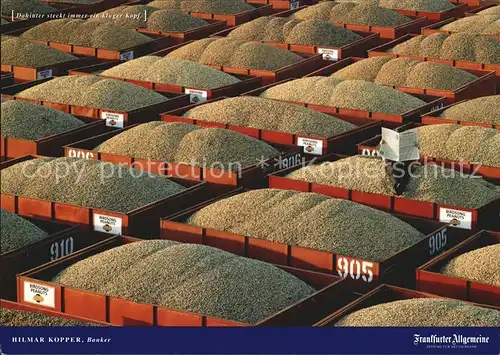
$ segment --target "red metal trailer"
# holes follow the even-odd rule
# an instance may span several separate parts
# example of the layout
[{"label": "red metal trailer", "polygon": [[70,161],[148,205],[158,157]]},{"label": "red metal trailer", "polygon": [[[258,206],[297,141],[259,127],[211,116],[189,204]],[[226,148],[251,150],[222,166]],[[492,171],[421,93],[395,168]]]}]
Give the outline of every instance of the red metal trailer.
[{"label": "red metal trailer", "polygon": [[[248,324],[226,319],[220,319],[208,315],[198,314],[151,304],[134,302],[129,300],[75,288],[68,287],[49,281],[59,271],[79,261],[103,251],[128,243],[135,242],[139,239],[123,236],[110,238],[100,243],[57,261],[52,262],[18,275],[18,303],[25,305],[29,305],[37,309],[50,310],[63,313],[72,316],[83,317],[103,322],[108,322],[114,325],[135,326],[251,326],[260,324]],[[352,301],[356,296],[339,277],[321,273],[276,265],[299,278],[315,288],[317,292],[293,305],[262,321],[260,325],[303,326],[310,325],[323,317],[330,312]],[[43,302],[36,302],[33,298],[33,290],[44,292],[45,298]]]},{"label": "red metal trailer", "polygon": [[451,249],[431,260],[417,269],[417,290],[427,292],[443,296],[479,303],[500,306],[500,287],[494,285],[452,276],[441,273],[440,269],[452,259],[462,254],[484,247],[500,243],[500,232],[482,230]]}]

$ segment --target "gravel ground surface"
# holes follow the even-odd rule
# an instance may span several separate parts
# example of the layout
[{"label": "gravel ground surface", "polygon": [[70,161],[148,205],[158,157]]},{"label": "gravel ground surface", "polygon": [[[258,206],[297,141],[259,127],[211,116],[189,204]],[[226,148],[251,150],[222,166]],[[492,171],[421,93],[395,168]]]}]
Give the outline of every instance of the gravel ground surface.
[{"label": "gravel ground surface", "polygon": [[379,6],[374,2],[341,2],[328,1],[318,3],[320,4],[310,6],[293,14],[291,17],[301,20],[319,19],[339,23],[365,25],[394,27],[412,21],[412,19],[402,15],[391,9]]},{"label": "gravel ground surface", "polygon": [[315,5],[309,6],[293,14],[291,17],[301,20],[318,19],[327,21],[330,20],[330,13],[333,7],[337,6],[339,3],[332,1],[326,1],[324,2],[320,2]]},{"label": "gravel ground surface", "polygon": [[[423,236],[420,232],[408,224],[384,212],[346,200],[337,199],[314,193],[306,193],[274,189],[262,189],[247,192],[215,202],[195,213],[187,220],[187,224],[220,230],[265,240],[319,250],[331,251],[343,255],[381,261],[418,242]],[[389,224],[391,229],[387,230]]]},{"label": "gravel ground surface", "polygon": [[187,111],[183,116],[197,120],[201,120],[213,122],[220,122],[259,129],[263,129],[302,135],[328,138],[351,130],[357,128],[353,124],[336,118],[336,117],[325,114],[306,108],[277,101],[264,99],[256,97],[246,96],[242,97],[230,98],[198,106]]},{"label": "gravel ground surface", "polygon": [[44,231],[26,219],[25,219],[20,216],[5,210],[1,209],[1,242],[0,253],[5,253],[39,241],[50,237],[49,234]]},{"label": "gravel ground surface", "polygon": [[500,267],[498,263],[498,256],[500,252],[500,244],[495,244],[473,250],[463,254],[459,255],[451,260],[441,268],[440,272],[447,275],[493,285],[500,286]]},{"label": "gravel ground surface", "polygon": [[0,121],[2,129],[2,136],[6,137],[30,140],[35,140],[69,131],[84,126],[85,123],[74,117],[61,111],[49,108],[44,106],[16,100],[10,100],[2,103]]},{"label": "gravel ground surface", "polygon": [[142,302],[248,323],[255,323],[312,294],[315,290],[299,279],[272,265],[256,260],[245,258],[211,247],[192,244],[183,244],[161,240],[147,240],[133,243],[114,248],[90,257],[70,266],[54,277],[53,281],[72,287],[81,288],[138,302]]},{"label": "gravel ground surface", "polygon": [[[134,169],[95,160],[83,160],[72,158],[49,158],[41,162],[37,159],[16,164],[1,171],[1,192],[10,193],[32,198],[125,213],[163,199],[185,190],[184,187],[162,176],[152,176]],[[27,174],[28,169],[32,170],[32,174]]]},{"label": "gravel ground surface", "polygon": [[376,305],[359,310],[348,315],[335,324],[335,326],[346,326],[357,327],[364,326],[369,327],[380,326],[399,327],[447,327],[451,326],[455,327],[490,326],[498,327],[500,324],[500,311],[472,305],[465,302],[446,299],[420,298],[401,300]]},{"label": "gravel ground surface", "polygon": [[331,75],[333,77],[342,79],[347,80],[362,80],[374,82],[377,76],[377,75],[384,64],[393,60],[389,57],[379,56],[381,57],[375,57],[362,60],[347,66],[339,70]]}]

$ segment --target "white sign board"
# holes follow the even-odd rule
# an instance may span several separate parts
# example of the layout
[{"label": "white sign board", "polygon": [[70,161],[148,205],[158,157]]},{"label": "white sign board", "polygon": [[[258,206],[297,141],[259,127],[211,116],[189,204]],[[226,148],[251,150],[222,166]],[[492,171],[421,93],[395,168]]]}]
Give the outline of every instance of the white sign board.
[{"label": "white sign board", "polygon": [[472,229],[472,212],[459,210],[448,208],[440,207],[439,212],[439,221],[446,223],[450,223],[453,227],[470,230]]},{"label": "white sign board", "polygon": [[322,48],[318,48],[318,54],[322,54],[323,59],[325,60],[332,61],[338,61],[339,58],[338,51],[337,49]]},{"label": "white sign board", "polygon": [[297,144],[298,146],[302,146],[304,148],[304,152],[308,154],[318,155],[322,155],[323,153],[323,141],[309,138],[298,137],[297,140]]},{"label": "white sign board", "polygon": [[185,92],[185,93],[190,95],[190,102],[193,103],[199,103],[206,102],[208,97],[208,93],[207,91],[192,89],[187,89],[186,87]]},{"label": "white sign board", "polygon": [[116,128],[123,128],[124,126],[124,114],[115,113],[111,112],[101,112],[101,119],[107,120],[106,121],[106,126]]},{"label": "white sign board", "polygon": [[94,230],[100,232],[116,235],[122,235],[122,218],[118,217],[111,216],[99,214],[93,214],[93,222]]},{"label": "white sign board", "polygon": [[24,300],[25,302],[48,307],[55,308],[55,288],[50,286],[35,283],[28,281],[24,281]]}]

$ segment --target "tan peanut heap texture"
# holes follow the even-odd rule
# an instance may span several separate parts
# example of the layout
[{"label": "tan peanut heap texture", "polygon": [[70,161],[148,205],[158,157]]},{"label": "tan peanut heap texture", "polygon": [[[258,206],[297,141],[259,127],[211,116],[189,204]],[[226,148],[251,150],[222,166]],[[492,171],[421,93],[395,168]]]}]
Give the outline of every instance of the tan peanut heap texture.
[{"label": "tan peanut heap texture", "polygon": [[402,114],[421,107],[427,103],[413,96],[383,85],[361,80],[345,80],[332,77],[321,77],[317,76],[293,80],[270,88],[263,92],[260,97],[277,100],[294,102],[307,103],[326,106],[360,110],[365,110],[371,112],[381,112],[391,114]]},{"label": "tan peanut heap texture", "polygon": [[69,319],[50,316],[41,313],[18,310],[4,308],[0,308],[0,326],[13,327],[13,326],[26,327],[40,326],[47,327],[70,326],[74,327],[79,326],[98,326],[98,324],[83,322]]},{"label": "tan peanut heap texture", "polygon": [[94,160],[85,160],[73,158],[38,158],[13,165],[1,171],[1,193],[8,193],[31,198],[125,213],[161,200],[185,190],[184,187],[163,176],[153,176],[132,168]]},{"label": "tan peanut heap texture", "polygon": [[356,62],[332,74],[333,77],[348,80],[362,80],[371,81],[379,84],[398,87],[405,87],[453,91],[478,79],[476,76],[464,70],[452,67],[448,65],[434,62],[420,62],[407,58],[399,58],[393,59],[386,57],[373,57]]},{"label": "tan peanut heap texture", "polygon": [[0,120],[2,137],[15,138],[27,140],[35,140],[59,134],[82,127],[86,124],[73,116],[61,111],[40,105],[18,100],[10,100],[2,103]]},{"label": "tan peanut heap texture", "polygon": [[485,96],[458,103],[444,110],[439,116],[446,119],[469,122],[488,123],[494,125],[500,125],[500,95],[493,95],[489,96]]},{"label": "tan peanut heap texture", "polygon": [[481,327],[485,326],[494,327],[500,326],[500,311],[494,309],[484,308],[464,302],[450,299],[430,298],[414,298],[384,303],[362,309],[349,314],[336,323],[335,326],[366,327],[469,327]]},{"label": "tan peanut heap texture", "polygon": [[85,47],[100,48],[119,51],[133,47],[153,41],[154,39],[131,29],[122,27],[108,22],[99,22],[65,18],[63,19],[51,20],[38,25],[24,32],[21,37],[26,39],[47,41],[61,43],[65,43]]},{"label": "tan peanut heap texture", "polygon": [[50,237],[48,233],[26,219],[18,215],[5,210],[1,208],[1,243],[0,252],[1,254],[9,252],[25,246],[45,239]]},{"label": "tan peanut heap texture", "polygon": [[[273,242],[332,252],[338,254],[372,260],[381,261],[418,242],[424,235],[408,224],[387,213],[346,200],[338,199],[318,194],[275,189],[261,189],[242,193],[213,203],[203,208],[188,218],[187,224],[224,231]],[[386,230],[389,224],[391,230]]]},{"label": "tan peanut heap texture", "polygon": [[314,293],[314,289],[296,277],[268,263],[235,255],[222,250],[202,245],[178,243],[164,240],[150,240],[131,243],[108,250],[85,259],[68,267],[55,276],[52,281],[71,287],[96,292],[137,302],[154,304],[165,307],[246,323],[256,323]]},{"label": "tan peanut heap texture", "polygon": [[1,64],[16,66],[31,67],[36,68],[77,60],[78,58],[72,55],[39,43],[18,37],[6,36],[1,36]]},{"label": "tan peanut heap texture", "polygon": [[102,72],[100,75],[127,79],[183,86],[193,88],[213,89],[238,83],[240,80],[233,76],[207,66],[187,60],[168,57],[148,56],[144,56],[139,58],[120,64]]},{"label": "tan peanut heap texture", "polygon": [[[486,181],[479,177],[471,178],[449,169],[433,164],[429,164],[422,166],[415,166],[406,189],[402,192],[401,197],[418,200],[468,208],[479,208],[491,202],[500,198],[500,187]],[[387,170],[385,163],[379,157],[355,156],[331,162],[325,162],[300,168],[288,174],[287,178],[323,185],[338,187],[351,190],[392,196],[396,194],[391,176]]]},{"label": "tan peanut heap texture", "polygon": [[303,107],[282,102],[249,96],[243,96],[241,97],[229,98],[197,106],[184,113],[183,117],[211,122],[219,122],[258,129],[268,130],[308,136],[328,138],[351,130],[357,127],[350,123],[329,115]]},{"label": "tan peanut heap texture", "polygon": [[156,92],[133,84],[118,80],[101,78],[96,76],[88,76],[72,75],[70,76],[58,77],[45,82],[22,91],[15,95],[17,97],[33,99],[71,105],[82,106],[120,111],[129,111],[165,102],[169,99],[168,98]]},{"label": "tan peanut heap texture", "polygon": [[169,53],[167,57],[189,60],[197,62],[201,64],[219,66],[224,66],[240,68],[245,68],[274,71],[304,60],[304,58],[292,52],[266,44],[255,42],[249,42],[227,38],[215,39],[214,37],[193,42]]},{"label": "tan peanut heap texture", "polygon": [[183,163],[217,169],[239,171],[243,168],[257,164],[265,159],[279,155],[279,151],[263,141],[230,130],[215,128],[201,128],[194,125],[181,123],[151,122],[141,124],[106,141],[95,148],[98,152],[130,156],[137,158],[176,163]]},{"label": "tan peanut heap texture", "polygon": [[500,286],[500,266],[498,262],[498,258],[500,251],[500,244],[495,244],[476,249],[459,255],[451,260],[441,268],[440,272],[447,275],[451,276],[479,282],[496,286]]}]

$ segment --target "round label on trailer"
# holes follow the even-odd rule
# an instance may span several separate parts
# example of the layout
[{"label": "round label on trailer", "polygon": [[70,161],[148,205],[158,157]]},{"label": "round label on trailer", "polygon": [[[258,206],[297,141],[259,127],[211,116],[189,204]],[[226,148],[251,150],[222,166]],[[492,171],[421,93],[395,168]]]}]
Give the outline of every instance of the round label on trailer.
[{"label": "round label on trailer", "polygon": [[295,1],[290,3],[290,8],[291,10],[296,9],[300,7],[300,1]]}]

